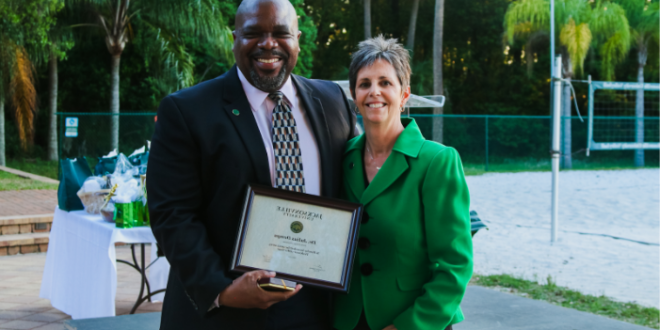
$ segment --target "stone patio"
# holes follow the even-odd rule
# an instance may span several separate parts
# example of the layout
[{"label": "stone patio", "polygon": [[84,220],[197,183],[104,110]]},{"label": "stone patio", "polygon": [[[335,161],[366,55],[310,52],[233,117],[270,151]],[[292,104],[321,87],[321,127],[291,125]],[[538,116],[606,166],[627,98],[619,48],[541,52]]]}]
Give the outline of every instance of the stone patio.
[{"label": "stone patio", "polygon": [[[64,328],[62,322],[71,318],[62,312],[52,307],[49,300],[39,298],[41,280],[46,258],[46,253],[32,253],[20,255],[4,256],[0,257],[0,329],[21,329],[60,330]],[[117,263],[117,278],[121,280],[117,282],[116,315],[124,315],[129,313],[139,293],[140,285],[140,277],[138,272],[126,265]],[[150,303],[146,302],[140,306],[136,313],[144,313],[161,311],[162,303]],[[130,260],[130,246],[117,246],[116,250],[118,259]],[[149,253],[149,247],[147,247],[147,256]]]}]

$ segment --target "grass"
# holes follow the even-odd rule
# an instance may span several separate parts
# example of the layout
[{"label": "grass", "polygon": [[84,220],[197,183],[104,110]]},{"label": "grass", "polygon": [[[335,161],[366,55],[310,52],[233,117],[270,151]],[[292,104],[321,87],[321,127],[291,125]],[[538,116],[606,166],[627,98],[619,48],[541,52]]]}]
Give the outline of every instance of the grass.
[{"label": "grass", "polygon": [[633,303],[617,302],[605,296],[598,296],[588,295],[566,288],[558,286],[548,277],[548,284],[544,285],[531,281],[515,278],[509,275],[496,275],[484,276],[475,274],[471,280],[471,284],[487,287],[494,287],[521,296],[549,302],[553,304],[599,315],[626,322],[640,325],[660,330],[660,310],[650,307],[646,307]]},{"label": "grass", "polygon": [[7,161],[7,167],[38,175],[58,180],[58,161],[49,161],[37,159],[11,159]]},{"label": "grass", "polygon": [[54,190],[58,188],[58,185],[56,184],[47,183],[30,179],[23,178],[13,174],[2,171],[0,171],[0,191],[19,190],[35,190],[37,189]]}]

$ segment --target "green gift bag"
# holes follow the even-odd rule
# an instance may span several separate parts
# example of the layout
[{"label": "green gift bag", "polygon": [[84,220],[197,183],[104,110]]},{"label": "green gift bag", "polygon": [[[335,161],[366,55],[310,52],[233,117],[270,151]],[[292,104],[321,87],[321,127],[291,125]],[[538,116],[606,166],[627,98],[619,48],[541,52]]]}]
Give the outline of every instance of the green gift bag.
[{"label": "green gift bag", "polygon": [[138,200],[131,203],[133,207],[133,226],[135,227],[144,226],[144,206],[142,201]]},{"label": "green gift bag", "polygon": [[60,168],[58,192],[57,191],[58,201],[58,205],[61,210],[68,211],[80,210],[85,209],[77,194],[85,180],[92,175],[90,168],[87,161],[84,157],[75,159],[64,159],[60,160]]},{"label": "green gift bag", "polygon": [[115,223],[117,228],[130,228],[134,227],[134,217],[133,213],[134,209],[133,203],[115,203],[115,211],[114,215]]}]

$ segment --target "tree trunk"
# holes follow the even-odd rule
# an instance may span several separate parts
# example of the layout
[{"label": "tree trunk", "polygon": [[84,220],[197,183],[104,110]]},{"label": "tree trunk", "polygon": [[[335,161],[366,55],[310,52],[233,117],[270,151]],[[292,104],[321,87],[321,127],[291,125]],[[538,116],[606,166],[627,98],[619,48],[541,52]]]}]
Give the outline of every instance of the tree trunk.
[{"label": "tree trunk", "polygon": [[364,30],[365,40],[371,38],[371,0],[363,0],[364,2]]},{"label": "tree trunk", "polygon": [[[443,95],[443,76],[442,72],[443,68],[443,32],[444,10],[444,0],[436,0],[435,9],[435,14],[433,40],[433,75],[434,79],[433,88],[434,95]],[[442,144],[443,140],[443,117],[438,116],[433,118],[432,138],[436,141]],[[443,107],[433,108],[433,115],[443,115]]]},{"label": "tree trunk", "polygon": [[56,114],[57,110],[58,80],[58,60],[55,53],[51,53],[49,61],[49,124],[48,141],[47,154],[48,160],[54,161],[58,159],[58,150],[57,127],[57,118]]},{"label": "tree trunk", "polygon": [[410,22],[406,44],[406,48],[410,50],[412,55],[412,51],[414,47],[414,42],[417,18],[419,6],[419,0],[414,0],[410,18]]},{"label": "tree trunk", "polygon": [[[635,114],[636,118],[635,125],[635,142],[640,143],[644,143],[644,92],[643,88],[644,80],[644,67],[646,63],[647,55],[647,49],[645,44],[640,43],[638,50],[638,75],[637,80],[642,86],[636,92],[636,101]],[[638,167],[643,167],[645,164],[644,149],[635,149],[634,164]]]},{"label": "tree trunk", "polygon": [[565,51],[562,55],[563,62],[563,66],[562,70],[564,79],[568,80],[568,83],[562,83],[563,94],[562,95],[562,109],[561,113],[562,119],[561,123],[562,137],[561,150],[562,154],[561,159],[561,168],[568,169],[572,168],[572,147],[571,112],[571,106],[572,104],[570,82],[572,78],[573,72],[572,62],[569,56]]},{"label": "tree trunk", "polygon": [[4,96],[0,91],[0,166],[6,166],[6,160],[5,153],[6,155],[5,140],[5,123],[4,100]]},{"label": "tree trunk", "polygon": [[121,54],[116,55],[112,55],[112,63],[111,72],[112,76],[111,97],[111,150],[117,149],[118,153],[119,125],[120,99],[119,91],[120,71],[120,62]]}]

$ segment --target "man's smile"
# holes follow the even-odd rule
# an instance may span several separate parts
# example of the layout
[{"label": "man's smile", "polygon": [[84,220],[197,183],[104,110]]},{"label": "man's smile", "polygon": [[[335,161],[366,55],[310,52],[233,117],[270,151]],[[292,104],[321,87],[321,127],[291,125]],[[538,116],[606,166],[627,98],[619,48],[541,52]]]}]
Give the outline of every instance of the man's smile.
[{"label": "man's smile", "polygon": [[283,65],[284,62],[283,57],[275,55],[259,55],[252,58],[254,64],[258,70],[263,71],[272,71],[280,69]]}]

